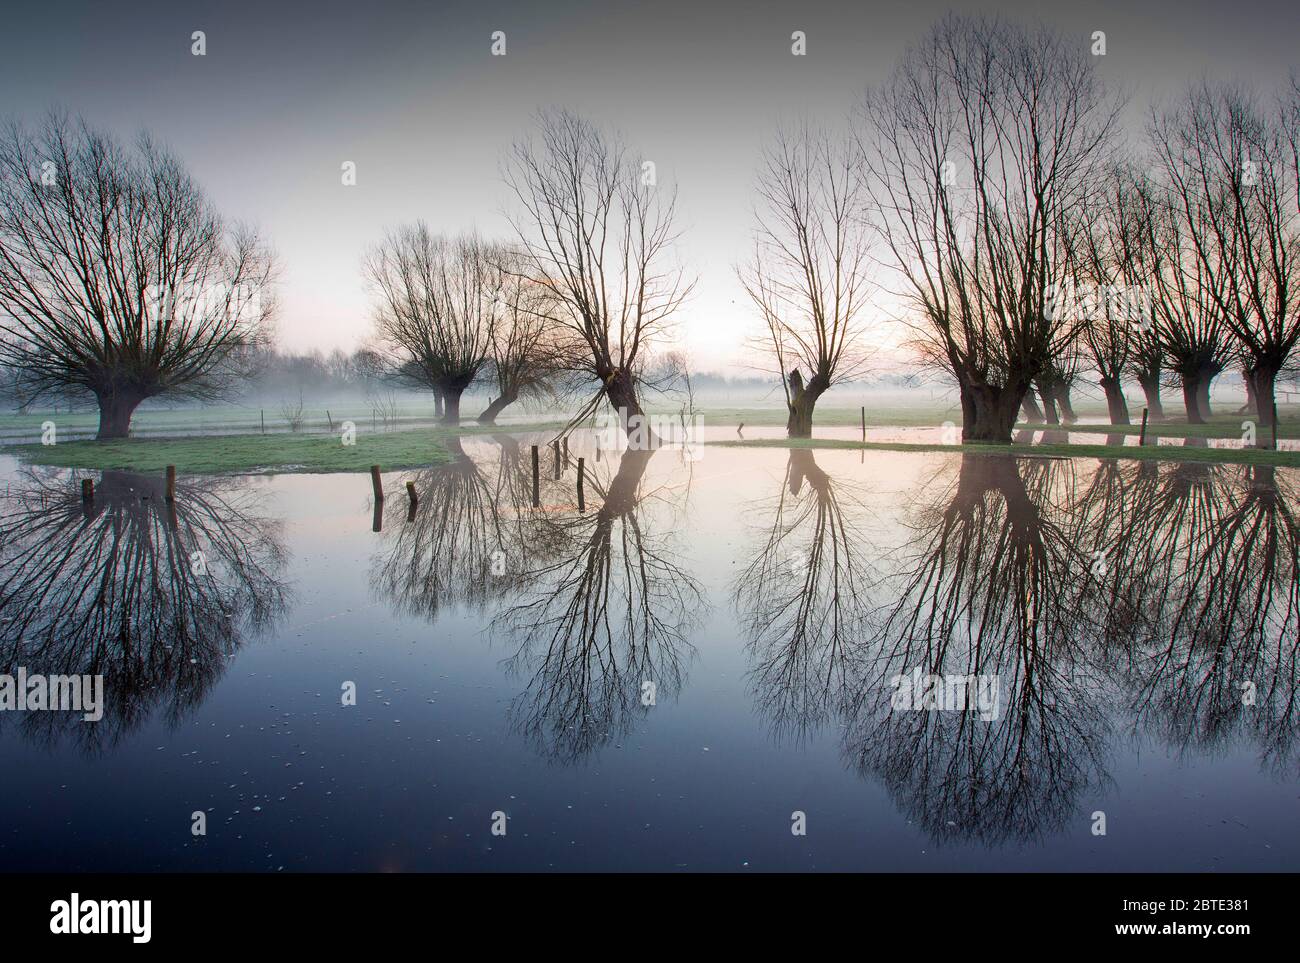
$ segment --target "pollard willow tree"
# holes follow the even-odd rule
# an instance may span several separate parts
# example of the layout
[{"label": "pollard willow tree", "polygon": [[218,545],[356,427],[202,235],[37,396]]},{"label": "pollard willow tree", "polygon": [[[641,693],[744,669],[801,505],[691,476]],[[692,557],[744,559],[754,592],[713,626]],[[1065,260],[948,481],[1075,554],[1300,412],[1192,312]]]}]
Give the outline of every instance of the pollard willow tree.
[{"label": "pollard willow tree", "polygon": [[507,158],[503,176],[521,205],[513,220],[534,283],[549,290],[549,319],[565,355],[559,364],[569,372],[594,377],[600,388],[573,420],[573,425],[595,412],[602,399],[608,399],[634,446],[649,440],[647,431],[628,428],[644,419],[639,390],[644,364],[655,343],[666,333],[674,313],[693,287],[672,259],[676,190],[658,183],[656,164],[633,155],[620,137],[567,110],[545,110],[538,115],[538,138],[517,141]]},{"label": "pollard willow tree", "polygon": [[1065,218],[1103,162],[1115,129],[1118,104],[1105,92],[1086,49],[1044,27],[1032,31],[994,19],[949,16],[939,22],[922,42],[908,50],[886,85],[868,95],[862,109],[860,138],[868,168],[873,211],[885,256],[902,279],[902,295],[913,307],[910,321],[929,358],[940,359],[957,383],[963,409],[963,441],[1007,443],[1025,394],[1055,355],[1069,347],[1077,333],[1076,319],[1050,312],[1049,303],[1066,272]]},{"label": "pollard willow tree", "polygon": [[1186,417],[1189,423],[1205,423],[1210,414],[1210,389],[1214,378],[1223,371],[1231,356],[1232,336],[1219,305],[1222,296],[1214,289],[1225,281],[1221,272],[1209,270],[1196,253],[1196,237],[1205,234],[1210,217],[1207,207],[1184,213],[1165,184],[1149,180],[1139,184],[1138,195],[1142,208],[1142,242],[1139,250],[1149,266],[1152,329],[1167,360],[1168,368],[1181,382]]},{"label": "pollard willow tree", "polygon": [[1080,341],[1100,379],[1112,425],[1130,424],[1130,417],[1122,386],[1123,377],[1133,366],[1139,340],[1151,327],[1151,311],[1148,284],[1147,260],[1143,257],[1144,207],[1138,193],[1139,176],[1130,164],[1121,162],[1111,166],[1092,192],[1087,193],[1075,213],[1077,221],[1072,245],[1076,277],[1088,284],[1081,303],[1083,326]]},{"label": "pollard willow tree", "polygon": [[760,200],[754,258],[741,273],[741,282],[766,326],[765,338],[785,390],[788,437],[811,437],[816,401],[834,384],[862,375],[867,358],[861,343],[861,315],[868,302],[869,228],[862,214],[867,200],[864,163],[855,141],[802,125],[792,131],[782,131],[765,152],[757,181]]},{"label": "pollard willow tree", "polygon": [[62,114],[51,114],[33,131],[13,121],[0,132],[0,361],[11,370],[20,397],[29,403],[42,398],[95,399],[99,408],[98,439],[126,438],[137,406],[148,398],[212,398],[221,394],[247,372],[255,347],[264,342],[271,311],[272,256],[254,231],[242,225],[227,225],[178,159],[143,133],[130,151],[108,136]]},{"label": "pollard willow tree", "polygon": [[473,234],[449,239],[432,233],[423,221],[395,229],[367,254],[363,269],[376,294],[375,330],[377,342],[399,380],[434,391],[444,402],[443,422],[459,425],[461,395],[477,378],[489,358],[492,348],[502,276],[494,260],[496,251]]},{"label": "pollard willow tree", "polygon": [[1287,365],[1300,335],[1300,171],[1297,167],[1297,115],[1294,80],[1290,91],[1271,104],[1242,86],[1204,82],[1192,86],[1172,109],[1153,118],[1150,131],[1175,211],[1181,216],[1197,266],[1208,276],[1212,305],[1234,337],[1245,358],[1262,426],[1273,425],[1276,375]]}]

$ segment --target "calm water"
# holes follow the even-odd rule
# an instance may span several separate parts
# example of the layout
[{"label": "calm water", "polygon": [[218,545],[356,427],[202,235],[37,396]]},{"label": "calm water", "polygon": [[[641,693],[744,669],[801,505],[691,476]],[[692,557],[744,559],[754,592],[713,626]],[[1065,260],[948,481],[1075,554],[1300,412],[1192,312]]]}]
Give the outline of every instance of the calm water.
[{"label": "calm water", "polygon": [[[455,466],[385,476],[389,496],[377,518],[365,476],[278,476],[184,482],[172,513],[153,478],[106,472],[86,509],[69,475],[0,464],[0,671],[103,673],[105,719],[90,725],[73,713],[0,713],[0,870],[945,870],[1295,870],[1300,864],[1298,763],[1300,475],[1282,470],[906,453],[707,448],[694,463],[675,450],[597,457],[591,437],[576,439],[570,455],[586,457],[585,512],[577,508],[573,464],[557,479],[544,448],[539,509],[531,507],[528,437],[467,440]],[[961,711],[895,711],[893,679],[914,673],[994,679],[997,718]],[[190,834],[194,811],[207,812],[207,837]],[[491,835],[494,811],[509,815],[507,836]],[[791,835],[793,812],[806,813],[807,836]],[[1107,836],[1093,835],[1092,813],[1105,812]],[[357,706],[340,704],[346,682],[356,683]],[[420,496],[412,513],[402,487],[409,478]]]}]

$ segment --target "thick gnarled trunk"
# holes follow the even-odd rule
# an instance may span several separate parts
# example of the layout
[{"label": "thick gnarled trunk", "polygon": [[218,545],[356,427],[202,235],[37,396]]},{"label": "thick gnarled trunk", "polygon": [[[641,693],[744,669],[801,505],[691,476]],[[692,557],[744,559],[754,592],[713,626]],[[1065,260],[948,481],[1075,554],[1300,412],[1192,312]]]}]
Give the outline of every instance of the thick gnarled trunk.
[{"label": "thick gnarled trunk", "polygon": [[134,412],[143,398],[136,393],[118,391],[99,395],[98,400],[100,417],[97,435],[98,440],[120,439],[129,437],[131,421]]},{"label": "thick gnarled trunk", "polygon": [[827,388],[826,379],[817,374],[805,385],[801,374],[797,369],[790,372],[788,378],[789,394],[787,432],[789,438],[811,438],[814,411],[817,401]]},{"label": "thick gnarled trunk", "polygon": [[964,397],[963,410],[965,421],[963,428],[963,442],[994,444],[1010,444],[1015,421],[1026,393],[1025,389],[978,384],[974,385],[964,385],[962,389]]},{"label": "thick gnarled trunk", "polygon": [[461,398],[464,388],[444,388],[443,399],[444,408],[441,420],[444,424],[457,427],[460,423],[460,408]]},{"label": "thick gnarled trunk", "polygon": [[1138,379],[1146,400],[1149,420],[1163,420],[1165,415],[1160,394],[1160,380],[1158,374],[1154,376],[1143,376]]},{"label": "thick gnarled trunk", "polygon": [[1110,378],[1102,377],[1100,383],[1106,398],[1110,423],[1117,425],[1127,425],[1131,423],[1127,404],[1122,389],[1121,381],[1117,378]]}]

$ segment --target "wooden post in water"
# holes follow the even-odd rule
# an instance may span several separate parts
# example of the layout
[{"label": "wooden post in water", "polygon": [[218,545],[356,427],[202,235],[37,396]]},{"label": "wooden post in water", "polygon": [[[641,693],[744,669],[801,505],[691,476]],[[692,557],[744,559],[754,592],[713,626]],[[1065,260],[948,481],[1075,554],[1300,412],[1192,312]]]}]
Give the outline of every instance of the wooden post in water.
[{"label": "wooden post in water", "polygon": [[562,476],[561,463],[561,455],[560,444],[558,441],[553,443],[554,461],[554,477],[557,481]]},{"label": "wooden post in water", "polygon": [[861,409],[861,431],[863,444],[864,442],[865,444],[866,436],[865,405]]},{"label": "wooden post in water", "polygon": [[563,459],[564,465],[567,469],[569,462],[569,442],[567,436],[563,440]]},{"label": "wooden post in water", "polygon": [[409,502],[407,521],[410,522],[414,521],[417,512],[418,500],[418,496],[416,492],[414,481],[407,480],[406,486]]},{"label": "wooden post in water", "polygon": [[328,409],[326,409],[327,420],[329,424],[330,429],[331,433],[334,429],[331,415]]},{"label": "wooden post in water", "polygon": [[376,503],[382,502],[384,498],[381,475],[380,466],[374,464],[370,469],[374,498]]},{"label": "wooden post in water", "polygon": [[166,467],[166,475],[165,496],[168,501],[175,501],[176,469],[172,464]]},{"label": "wooden post in water", "polygon": [[584,485],[585,465],[585,458],[579,457],[577,461],[577,495],[579,511],[585,511]]},{"label": "wooden post in water", "polygon": [[264,409],[260,409],[261,431],[262,434],[265,434],[265,430]]},{"label": "wooden post in water", "polygon": [[1139,439],[1139,446],[1144,446],[1149,414],[1148,409],[1144,407],[1143,411],[1141,427]]},{"label": "wooden post in water", "polygon": [[532,473],[532,505],[535,508],[540,506],[539,488],[539,452],[537,444],[531,447]]},{"label": "wooden post in water", "polygon": [[81,494],[83,501],[88,502],[93,501],[94,495],[94,484],[92,479],[87,477],[81,480]]}]

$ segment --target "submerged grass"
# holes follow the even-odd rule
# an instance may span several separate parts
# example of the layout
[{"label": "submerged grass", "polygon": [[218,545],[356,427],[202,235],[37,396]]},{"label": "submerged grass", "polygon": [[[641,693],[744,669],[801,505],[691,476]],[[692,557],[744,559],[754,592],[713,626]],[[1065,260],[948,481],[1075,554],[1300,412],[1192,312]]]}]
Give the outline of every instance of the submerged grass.
[{"label": "submerged grass", "polygon": [[947,445],[815,439],[766,439],[717,441],[710,444],[726,447],[747,447],[941,452],[983,455],[1013,455],[1023,457],[1058,457],[1099,458],[1252,465],[1271,465],[1300,468],[1300,451],[1278,451],[1259,449],[1202,448],[1174,446],[1151,446],[1147,447],[1074,444],[1008,445],[978,444]]}]

